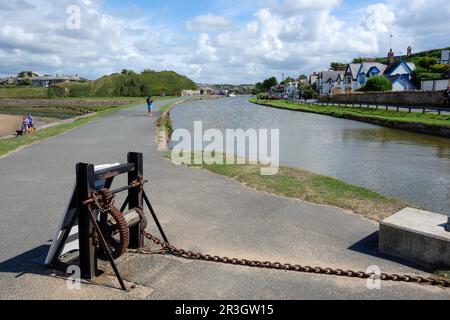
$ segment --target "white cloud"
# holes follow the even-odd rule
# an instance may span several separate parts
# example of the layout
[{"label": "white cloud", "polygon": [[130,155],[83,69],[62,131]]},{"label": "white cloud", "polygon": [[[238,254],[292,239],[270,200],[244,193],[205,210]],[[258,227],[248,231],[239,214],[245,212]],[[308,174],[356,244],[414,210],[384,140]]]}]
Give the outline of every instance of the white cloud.
[{"label": "white cloud", "polygon": [[190,20],[186,24],[188,31],[193,31],[201,33],[206,33],[222,31],[222,32],[233,27],[233,21],[229,20],[222,16],[213,15],[209,13],[209,14],[198,16]]},{"label": "white cloud", "polygon": [[[0,2],[0,74],[13,74],[22,69],[31,69],[43,73],[77,73],[91,78],[129,68],[139,71],[145,68],[174,70],[187,75],[200,82],[254,82],[268,76],[285,74],[293,76],[326,68],[330,61],[347,61],[358,56],[384,56],[389,48],[389,33],[393,34],[393,50],[405,53],[407,45],[413,45],[414,51],[449,46],[448,37],[450,10],[446,0],[410,0],[406,6],[403,0],[374,3],[347,13],[341,11],[342,0],[276,0],[254,1],[254,14],[243,17],[235,14],[239,5],[237,0],[228,0],[236,21],[225,18],[231,16],[223,9],[224,16],[209,14],[194,17],[182,24],[187,30],[179,31],[170,20],[166,25],[154,25],[141,15],[130,14],[126,15],[108,14],[102,11],[101,0],[60,0],[50,3],[46,0],[17,0]],[[71,30],[66,27],[67,7],[73,4],[81,7],[81,30]],[[143,11],[135,7],[133,12]]]}]

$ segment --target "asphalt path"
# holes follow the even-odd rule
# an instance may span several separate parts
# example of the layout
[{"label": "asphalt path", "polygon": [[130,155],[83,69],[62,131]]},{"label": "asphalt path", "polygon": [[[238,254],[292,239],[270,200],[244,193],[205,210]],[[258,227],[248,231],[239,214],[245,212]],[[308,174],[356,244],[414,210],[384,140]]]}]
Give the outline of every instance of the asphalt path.
[{"label": "asphalt path", "polygon": [[[427,274],[413,266],[379,254],[377,250],[377,223],[337,208],[310,204],[253,190],[231,180],[200,169],[177,166],[162,157],[164,153],[157,151],[155,118],[147,117],[145,105],[119,111],[59,136],[29,146],[0,159],[0,298],[67,299],[284,299],[427,299],[450,298],[449,290],[409,284],[383,283],[381,290],[369,290],[364,280],[265,270],[261,270],[196,261],[187,261],[167,256],[142,256],[129,254],[119,260],[119,266],[127,281],[137,284],[137,289],[128,294],[98,286],[84,286],[82,290],[66,290],[65,281],[43,275],[30,269],[30,261],[45,255],[75,178],[75,165],[79,162],[99,164],[125,162],[127,151],[143,152],[145,176],[150,182],[145,187],[170,241],[176,246],[209,254],[240,258],[276,261],[365,271],[368,266],[377,265],[384,272]],[[118,185],[125,181],[119,178]]]}]

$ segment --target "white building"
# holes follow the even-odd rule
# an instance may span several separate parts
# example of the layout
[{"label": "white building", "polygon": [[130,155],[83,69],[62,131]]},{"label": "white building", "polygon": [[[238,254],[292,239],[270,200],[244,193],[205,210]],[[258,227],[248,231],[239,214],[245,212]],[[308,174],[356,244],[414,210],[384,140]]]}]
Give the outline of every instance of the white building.
[{"label": "white building", "polygon": [[356,63],[349,64],[346,70],[344,75],[344,79],[342,87],[342,93],[346,93],[355,91],[360,88],[364,86],[369,78],[376,75],[383,75],[387,67],[385,64],[374,62],[370,62]]},{"label": "white building", "polygon": [[441,59],[440,63],[443,64],[450,64],[450,50],[442,50],[441,55]]},{"label": "white building", "polygon": [[422,79],[421,82],[421,91],[439,91],[446,90],[450,85],[450,79]]},{"label": "white building", "polygon": [[47,75],[43,76],[37,76],[30,78],[31,82],[32,82],[32,86],[43,87],[48,87],[61,83],[78,82],[82,80],[78,75],[72,76],[74,75],[64,75],[50,76]]},{"label": "white building", "polygon": [[[318,74],[317,83],[317,87],[319,94],[323,95],[333,93],[340,93],[344,78],[345,71],[323,71]],[[336,92],[337,89],[340,92]]]}]

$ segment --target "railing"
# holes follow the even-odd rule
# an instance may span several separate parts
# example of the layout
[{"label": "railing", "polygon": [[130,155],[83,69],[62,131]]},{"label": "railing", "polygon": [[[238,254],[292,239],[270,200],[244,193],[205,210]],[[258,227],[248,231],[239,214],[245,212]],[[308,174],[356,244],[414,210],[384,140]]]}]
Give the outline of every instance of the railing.
[{"label": "railing", "polygon": [[408,112],[422,112],[423,114],[436,112],[439,116],[443,113],[450,113],[450,107],[444,108],[446,107],[437,107],[415,106],[406,106],[396,105],[378,104],[356,103],[347,103],[325,102],[321,102],[317,100],[306,100],[290,99],[286,99],[296,103],[309,105],[322,106],[328,106],[348,108],[356,108],[377,109],[375,110],[384,109],[387,111],[393,111],[408,110]]}]

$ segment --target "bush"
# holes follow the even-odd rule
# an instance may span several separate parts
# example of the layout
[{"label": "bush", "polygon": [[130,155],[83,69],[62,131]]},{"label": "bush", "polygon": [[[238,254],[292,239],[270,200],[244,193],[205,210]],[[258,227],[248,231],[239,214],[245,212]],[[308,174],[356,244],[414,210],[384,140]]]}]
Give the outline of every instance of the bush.
[{"label": "bush", "polygon": [[27,78],[20,80],[19,85],[22,86],[31,86],[32,84],[32,80],[28,78]]},{"label": "bush", "polygon": [[257,95],[257,99],[260,100],[269,100],[270,98],[268,93],[260,93]]},{"label": "bush", "polygon": [[385,77],[383,76],[376,75],[368,79],[368,80],[362,90],[366,92],[371,91],[380,92],[387,91],[391,91],[393,87],[391,81]]}]

